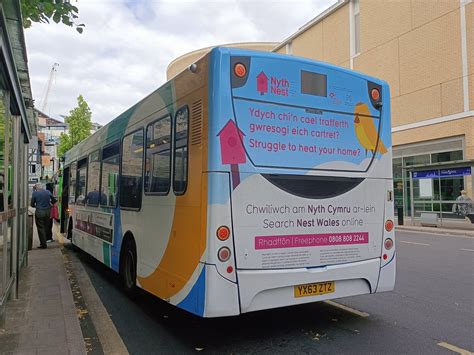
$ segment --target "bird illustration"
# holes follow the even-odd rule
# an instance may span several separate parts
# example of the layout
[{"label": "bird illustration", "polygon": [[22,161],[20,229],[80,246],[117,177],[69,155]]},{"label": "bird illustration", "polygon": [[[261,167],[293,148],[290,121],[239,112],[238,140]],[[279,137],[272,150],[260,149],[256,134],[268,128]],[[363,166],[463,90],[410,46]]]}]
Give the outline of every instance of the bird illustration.
[{"label": "bird illustration", "polygon": [[387,153],[387,150],[383,143],[381,139],[377,139],[378,135],[377,128],[376,128],[372,117],[370,117],[370,113],[368,105],[364,103],[357,103],[355,107],[354,114],[355,115],[354,122],[355,133],[358,140],[360,144],[365,150],[366,156],[369,149],[372,153],[378,152],[382,154]]}]

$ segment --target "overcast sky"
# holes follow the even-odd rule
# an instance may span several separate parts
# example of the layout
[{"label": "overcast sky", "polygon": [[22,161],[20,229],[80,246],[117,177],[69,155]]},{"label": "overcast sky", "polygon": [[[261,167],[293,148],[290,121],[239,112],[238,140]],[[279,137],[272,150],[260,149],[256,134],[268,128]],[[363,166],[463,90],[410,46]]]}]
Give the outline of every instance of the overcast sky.
[{"label": "overcast sky", "polygon": [[87,26],[81,35],[76,30],[61,24],[33,24],[33,27],[25,30],[33,95],[36,106],[41,110],[51,68],[56,61],[59,65],[48,99],[45,113],[55,118],[65,115],[75,106],[77,96],[82,94],[91,107],[93,121],[105,124],[164,83],[167,65],[178,56],[194,50],[219,44],[254,41],[279,42],[296,32],[300,27],[337,1],[333,0],[221,0],[112,0],[81,0],[74,4],[79,8],[79,21]]}]

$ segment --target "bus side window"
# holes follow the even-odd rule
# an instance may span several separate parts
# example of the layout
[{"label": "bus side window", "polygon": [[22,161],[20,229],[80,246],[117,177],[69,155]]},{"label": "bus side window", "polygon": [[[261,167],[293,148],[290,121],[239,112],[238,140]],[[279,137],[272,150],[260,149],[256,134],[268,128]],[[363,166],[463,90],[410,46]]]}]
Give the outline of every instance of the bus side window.
[{"label": "bus side window", "polygon": [[141,205],[142,189],[143,152],[144,150],[144,133],[142,128],[140,130],[125,136],[122,142],[122,156],[120,176],[120,206],[125,208],[136,209],[140,209]]},{"label": "bus side window", "polygon": [[101,196],[106,194],[101,194],[100,189],[99,183],[100,175],[100,152],[98,149],[89,155],[89,165],[87,171],[87,195],[85,199],[86,204],[90,206],[98,206],[99,202],[102,199]]},{"label": "bus side window", "polygon": [[87,169],[87,158],[85,158],[79,161],[78,160],[77,169],[76,194],[76,203],[79,204],[83,204],[85,203],[86,191]]},{"label": "bus side window", "polygon": [[186,105],[178,110],[175,116],[175,133],[174,137],[175,141],[174,152],[174,160],[173,189],[176,195],[182,195],[185,193],[187,186],[188,154],[188,128],[189,124],[188,109]]},{"label": "bus side window", "polygon": [[70,165],[70,171],[69,182],[70,180],[69,189],[69,204],[74,204],[76,200],[75,198],[76,188],[76,181],[77,175],[76,177],[77,171],[77,163],[75,162]]},{"label": "bus side window", "polygon": [[100,203],[103,206],[112,207],[116,207],[116,202],[117,186],[119,171],[119,166],[120,162],[119,157],[120,145],[119,141],[117,141],[103,148],[102,152],[101,175],[101,181],[102,191],[105,195],[105,200],[102,196]]},{"label": "bus side window", "polygon": [[170,184],[171,160],[171,116],[166,116],[148,125],[147,130],[146,155],[145,168],[145,193],[153,193],[165,195],[169,192]]}]

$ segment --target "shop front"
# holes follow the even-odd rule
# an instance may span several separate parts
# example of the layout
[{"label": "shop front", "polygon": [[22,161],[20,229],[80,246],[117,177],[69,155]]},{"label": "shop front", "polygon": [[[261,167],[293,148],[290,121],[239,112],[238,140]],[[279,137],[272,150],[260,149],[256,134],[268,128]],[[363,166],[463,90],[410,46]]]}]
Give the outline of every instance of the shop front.
[{"label": "shop front", "polygon": [[[416,218],[432,215],[436,217],[437,224],[442,224],[447,221],[451,222],[458,220],[459,222],[474,223],[474,207],[471,192],[473,191],[472,178],[474,160],[459,160],[461,161],[414,165],[406,169],[409,179],[409,185],[408,201],[410,205],[409,211],[409,215],[413,223]],[[471,186],[467,186],[470,181]]]}]

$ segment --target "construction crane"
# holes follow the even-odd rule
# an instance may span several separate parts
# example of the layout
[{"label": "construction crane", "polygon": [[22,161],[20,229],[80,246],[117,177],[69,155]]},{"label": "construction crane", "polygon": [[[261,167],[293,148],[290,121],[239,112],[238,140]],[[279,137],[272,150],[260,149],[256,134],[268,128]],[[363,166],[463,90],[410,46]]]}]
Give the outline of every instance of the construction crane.
[{"label": "construction crane", "polygon": [[60,64],[55,62],[52,66],[50,72],[49,77],[46,88],[45,93],[41,102],[42,102],[41,106],[41,110],[44,114],[47,107],[49,95],[51,90],[52,84],[55,78],[55,76],[59,66],[59,65]]}]

